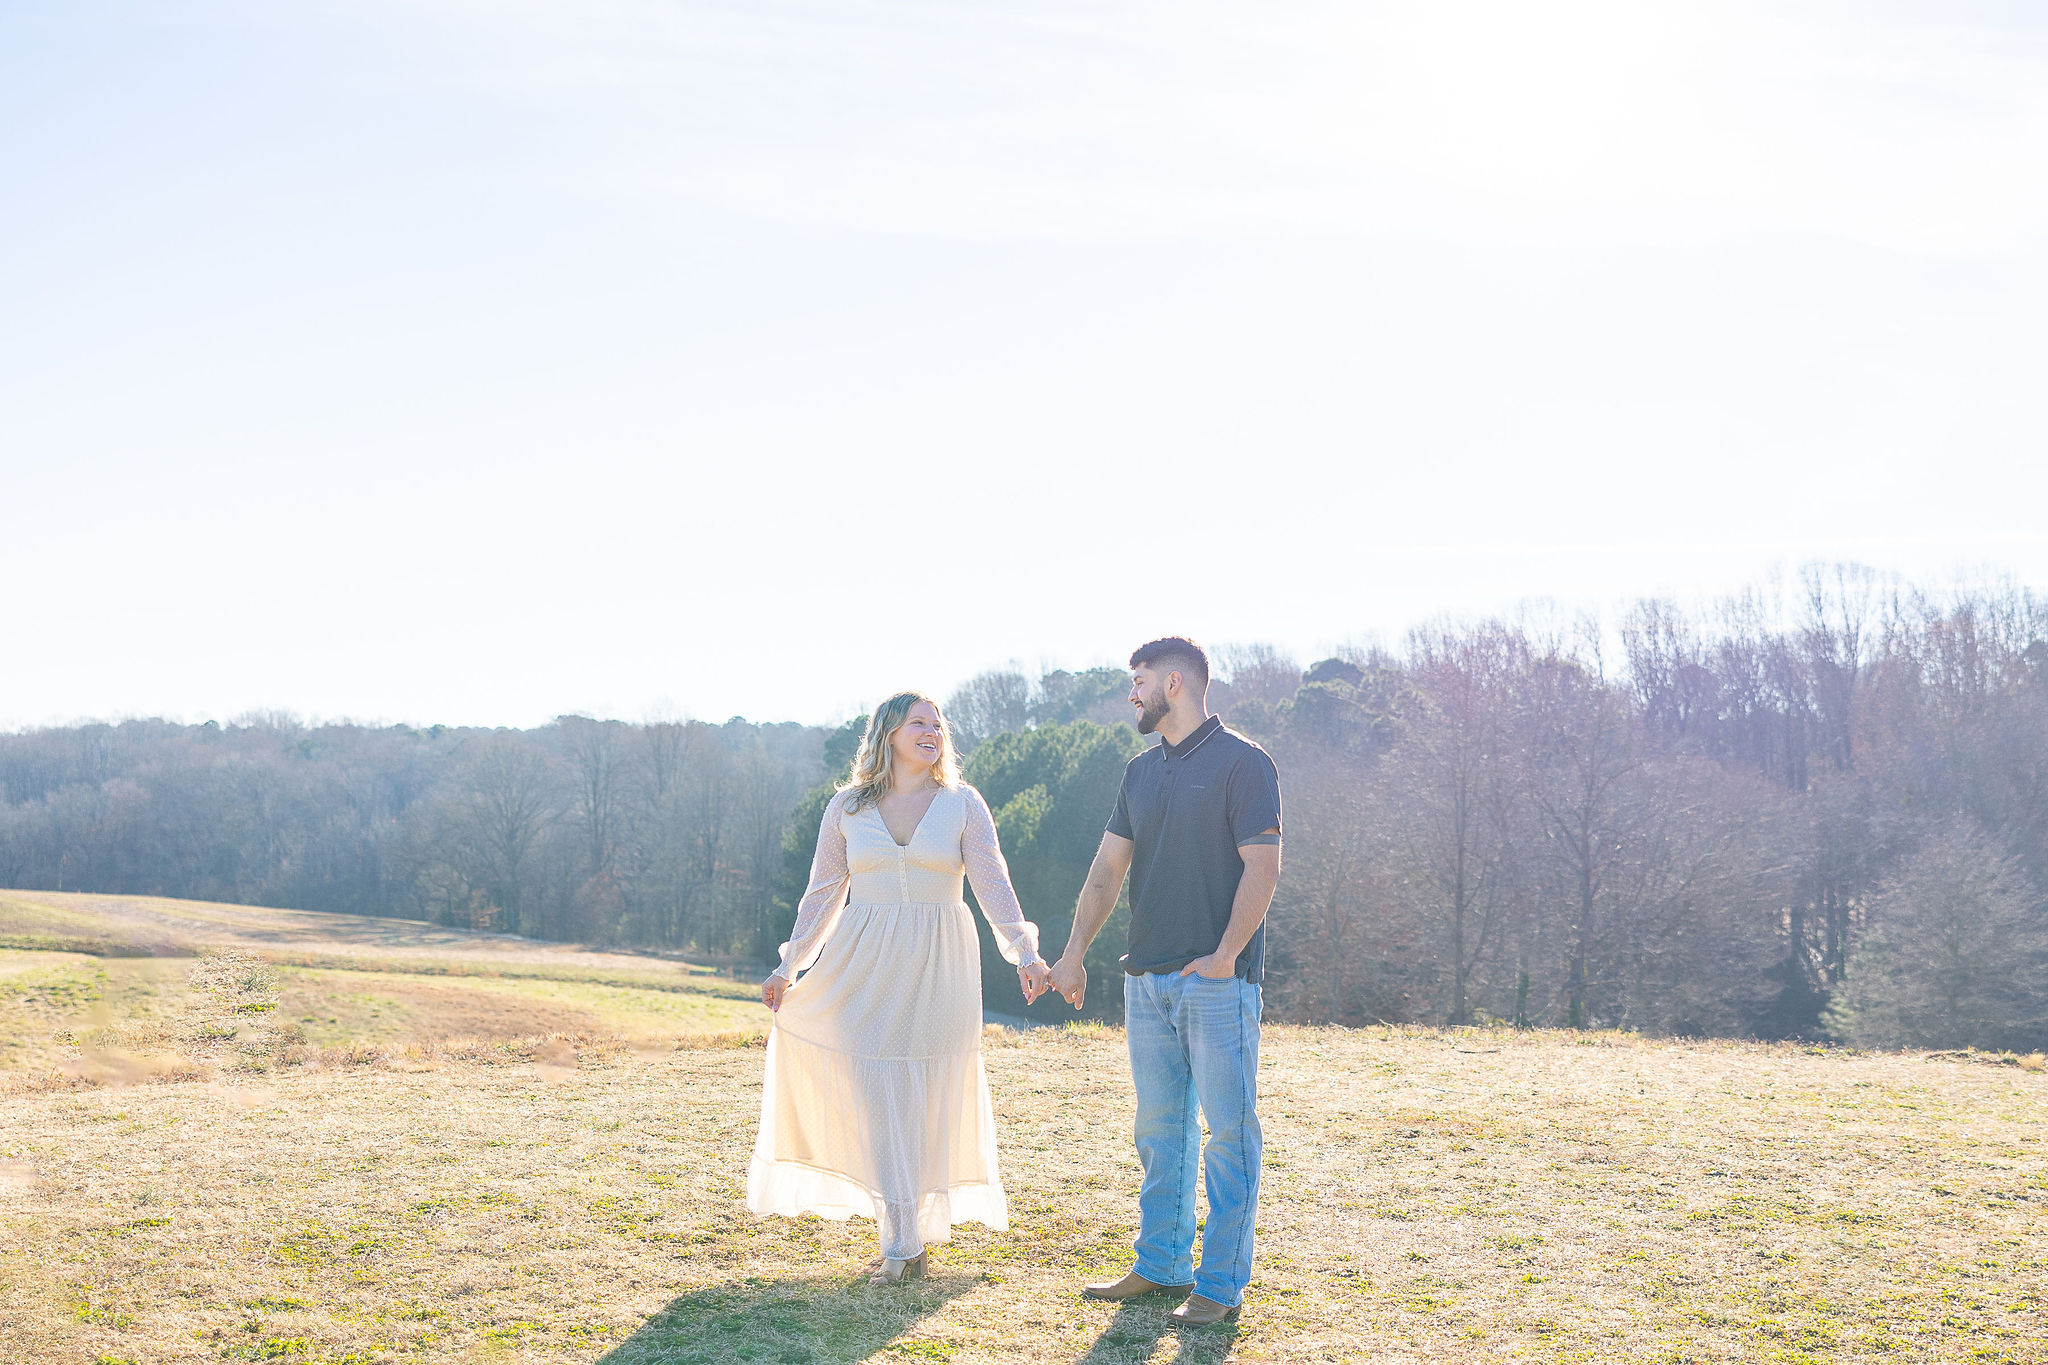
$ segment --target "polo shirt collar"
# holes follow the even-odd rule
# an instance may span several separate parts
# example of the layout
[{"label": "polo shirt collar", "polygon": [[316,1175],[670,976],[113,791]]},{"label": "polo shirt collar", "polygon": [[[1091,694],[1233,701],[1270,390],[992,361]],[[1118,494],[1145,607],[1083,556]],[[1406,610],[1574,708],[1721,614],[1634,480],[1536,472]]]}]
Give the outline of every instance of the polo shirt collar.
[{"label": "polo shirt collar", "polygon": [[1164,759],[1179,759],[1190,753],[1222,726],[1221,716],[1212,714],[1178,745],[1166,742],[1162,737],[1161,746]]}]

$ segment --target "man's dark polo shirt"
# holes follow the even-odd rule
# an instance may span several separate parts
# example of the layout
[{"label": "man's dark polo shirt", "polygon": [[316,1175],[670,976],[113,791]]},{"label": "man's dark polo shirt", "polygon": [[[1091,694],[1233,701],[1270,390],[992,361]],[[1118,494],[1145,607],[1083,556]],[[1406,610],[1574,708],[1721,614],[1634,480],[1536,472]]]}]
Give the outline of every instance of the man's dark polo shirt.
[{"label": "man's dark polo shirt", "polygon": [[[1178,745],[1162,743],[1138,755],[1128,764],[1107,832],[1132,840],[1130,943],[1124,966],[1128,974],[1174,972],[1217,949],[1227,926],[1244,866],[1239,844],[1278,841],[1278,836],[1260,837],[1281,826],[1281,805],[1276,766],[1264,750],[1211,715]],[[1264,929],[1263,923],[1236,960],[1236,975],[1258,984],[1263,975]]]}]

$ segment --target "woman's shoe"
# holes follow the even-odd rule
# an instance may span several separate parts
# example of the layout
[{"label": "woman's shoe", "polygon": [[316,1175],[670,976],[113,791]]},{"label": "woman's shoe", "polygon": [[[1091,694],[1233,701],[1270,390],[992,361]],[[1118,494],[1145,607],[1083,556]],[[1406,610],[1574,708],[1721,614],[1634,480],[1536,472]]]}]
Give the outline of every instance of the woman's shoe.
[{"label": "woman's shoe", "polygon": [[921,1251],[917,1257],[907,1261],[884,1257],[867,1279],[870,1284],[881,1285],[897,1283],[906,1280],[921,1280],[925,1273],[928,1253]]}]

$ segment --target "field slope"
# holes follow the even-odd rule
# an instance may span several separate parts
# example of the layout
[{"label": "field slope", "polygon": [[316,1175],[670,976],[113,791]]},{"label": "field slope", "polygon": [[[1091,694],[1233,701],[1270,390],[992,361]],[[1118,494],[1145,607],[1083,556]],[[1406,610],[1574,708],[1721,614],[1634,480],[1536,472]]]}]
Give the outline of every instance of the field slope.
[{"label": "field slope", "polygon": [[1736,1043],[1680,1044],[1609,1035],[1270,1028],[1261,1079],[1269,1155],[1255,1280],[1237,1326],[1177,1335],[1152,1303],[1118,1309],[1077,1300],[1078,1283],[1125,1268],[1134,1211],[1128,1078],[1119,1032],[1094,1026],[986,1035],[1013,1219],[1008,1233],[963,1226],[922,1285],[876,1290],[855,1283],[871,1226],[752,1218],[742,1205],[763,1053],[738,1030],[634,1041],[602,1032],[329,1048],[288,1040],[287,977],[243,947],[183,961],[183,1014],[166,1006],[160,1037],[184,1059],[177,1069],[21,1065],[0,1103],[0,1361],[591,1362],[1213,1361],[2048,1362],[2048,1075],[1974,1056],[1866,1055]]},{"label": "field slope", "polygon": [[632,1045],[667,1045],[686,1035],[766,1029],[768,1017],[752,984],[674,960],[451,929],[420,922],[140,897],[0,890],[0,1090],[9,1074],[77,1061],[79,1043],[94,1038],[157,1054],[190,1052],[174,1045],[178,1022],[205,1006],[191,988],[193,960],[225,949],[268,966],[272,1023],[289,1024],[292,1037],[273,1040],[314,1056],[339,1050],[429,1048],[459,1040],[493,1043],[552,1035],[608,1036]]}]

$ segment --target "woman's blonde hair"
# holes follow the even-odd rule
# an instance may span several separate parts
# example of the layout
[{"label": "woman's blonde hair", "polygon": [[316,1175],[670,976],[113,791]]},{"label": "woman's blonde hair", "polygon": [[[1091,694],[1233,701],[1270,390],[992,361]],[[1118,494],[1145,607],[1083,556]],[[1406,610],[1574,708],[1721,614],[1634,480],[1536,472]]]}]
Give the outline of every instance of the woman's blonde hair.
[{"label": "woman's blonde hair", "polygon": [[845,808],[850,813],[878,803],[890,790],[893,768],[893,737],[906,721],[911,708],[921,702],[928,703],[939,716],[939,756],[931,770],[931,777],[943,787],[955,787],[959,781],[958,762],[951,743],[949,727],[936,700],[920,692],[905,690],[880,703],[870,718],[848,778],[839,790],[851,794]]}]

